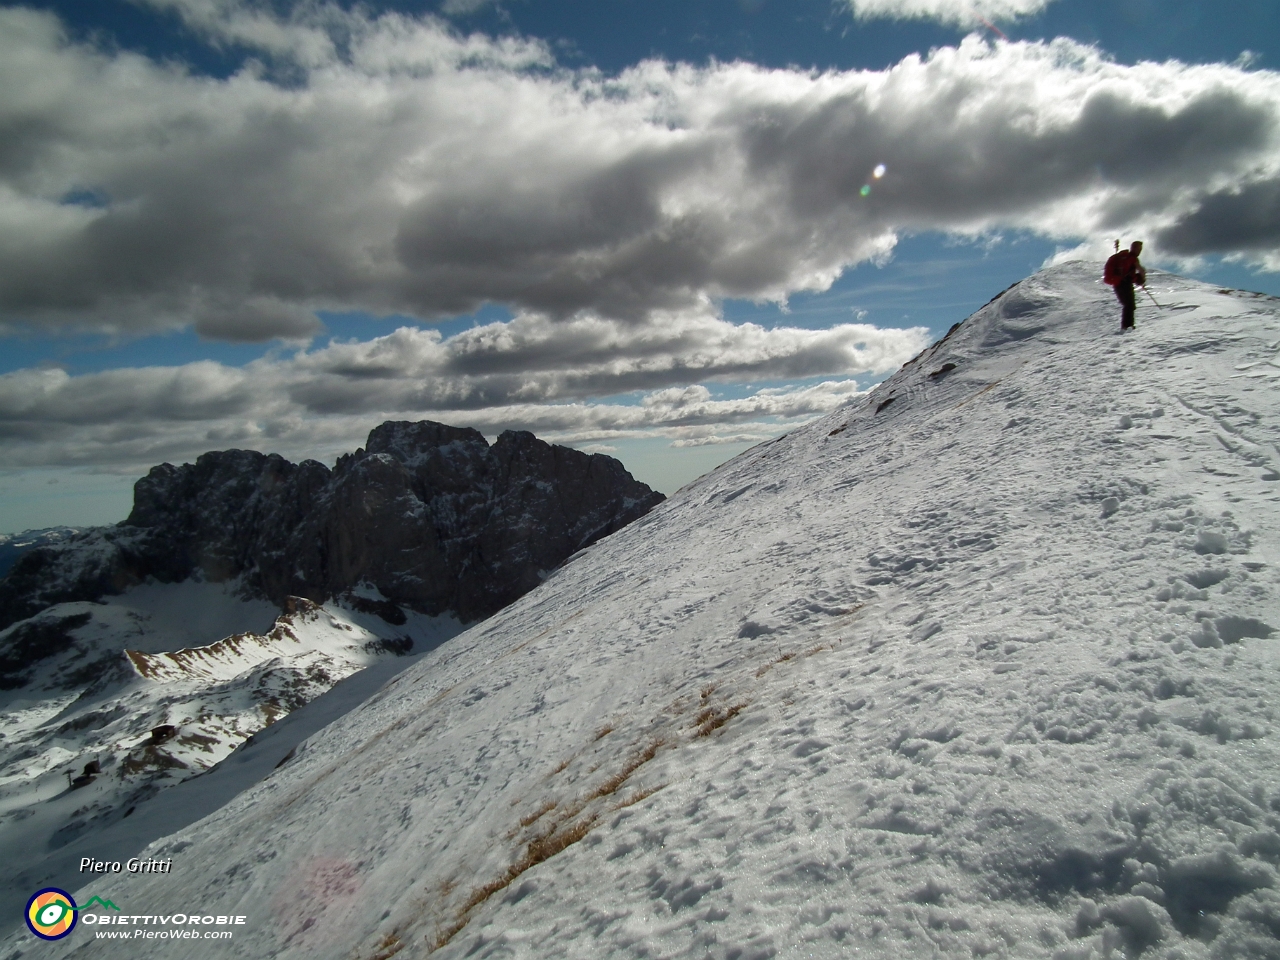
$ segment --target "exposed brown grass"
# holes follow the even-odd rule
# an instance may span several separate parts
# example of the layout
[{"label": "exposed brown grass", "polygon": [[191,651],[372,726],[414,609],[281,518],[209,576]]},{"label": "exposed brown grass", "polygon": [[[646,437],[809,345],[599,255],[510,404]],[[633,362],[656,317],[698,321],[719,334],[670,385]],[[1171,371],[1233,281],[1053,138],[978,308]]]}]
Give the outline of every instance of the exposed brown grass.
[{"label": "exposed brown grass", "polygon": [[549,832],[536,837],[527,844],[525,853],[498,878],[474,890],[460,908],[457,917],[453,923],[438,932],[435,940],[430,947],[433,952],[451,941],[468,923],[472,912],[495,894],[505,889],[526,871],[561,852],[587,835],[597,822],[597,818],[593,814],[567,826],[558,824]]},{"label": "exposed brown grass", "polygon": [[988,384],[973,394],[956,404],[952,409],[957,409],[964,406],[971,401],[985,394],[996,387],[1001,381],[998,380]]},{"label": "exposed brown grass", "polygon": [[[759,667],[754,675],[758,678],[762,677],[776,665],[784,663],[800,657],[808,657],[825,650],[836,650],[838,642],[820,644],[803,651],[791,651],[781,654],[771,661]],[[865,604],[860,604],[847,612],[846,616],[856,612],[862,608]]]},{"label": "exposed brown grass", "polygon": [[[561,852],[586,836],[598,822],[598,815],[593,813],[580,816],[592,801],[611,795],[640,767],[654,758],[666,741],[656,738],[630,758],[619,771],[569,807],[562,809],[558,817],[527,842],[524,853],[497,878],[473,890],[458,910],[455,920],[447,926],[439,929],[429,948],[432,952],[448,944],[467,924],[473,912],[495,894],[510,886],[521,874]],[[538,810],[520,821],[522,827],[529,828],[558,806],[549,800]],[[663,786],[637,792],[626,799],[614,809],[636,804]],[[566,759],[556,772],[569,766]]]},{"label": "exposed brown grass", "polygon": [[622,769],[606,780],[585,798],[585,802],[613,794],[639,767],[652,760],[665,741],[659,738],[652,741],[642,750],[630,758]]},{"label": "exposed brown grass", "polygon": [[446,927],[439,928],[436,937],[431,943],[428,952],[433,952],[447,945],[468,923],[470,917],[460,917]]},{"label": "exposed brown grass", "polygon": [[640,802],[664,788],[668,784],[660,784],[653,787],[640,790],[634,793],[620,801],[612,808],[615,811],[629,807]]},{"label": "exposed brown grass", "polygon": [[404,949],[405,945],[398,935],[393,933],[386,936],[379,944],[375,952],[370,956],[369,960],[388,960]]},{"label": "exposed brown grass", "polygon": [[590,815],[563,828],[558,828],[548,835],[536,838],[528,843],[525,857],[516,863],[520,873],[554,856],[586,836],[598,821],[596,815]]},{"label": "exposed brown grass", "polygon": [[748,705],[744,702],[725,708],[714,707],[706,709],[699,714],[696,737],[706,737],[724,725],[743,710]]},{"label": "exposed brown grass", "polygon": [[520,825],[526,828],[530,826],[555,808],[558,805],[553,801],[547,801],[543,805],[533,812],[520,819]]},{"label": "exposed brown grass", "polygon": [[755,675],[758,678],[762,677],[772,669],[775,665],[789,661],[797,657],[799,653],[792,651],[780,655],[771,661],[758,668]]},{"label": "exposed brown grass", "polygon": [[[622,767],[583,796],[564,807],[550,800],[519,819],[520,828],[527,830],[536,826],[537,833],[526,841],[522,854],[497,878],[472,890],[449,925],[437,928],[436,938],[429,945],[429,952],[439,949],[453,940],[467,925],[473,913],[494,895],[507,888],[526,871],[558,854],[587,836],[599,824],[600,813],[587,811],[594,801],[614,796],[639,768],[654,759],[668,741],[662,738],[655,738],[629,757]],[[698,710],[692,724],[695,739],[708,737],[746,709],[749,703],[745,701],[727,705],[714,705],[709,702],[718,686],[708,683],[700,691],[696,704],[688,697],[676,701],[668,710],[677,716],[696,705]],[[762,676],[776,665],[838,647],[836,643],[823,643],[807,649],[782,653],[758,669],[756,675]],[[608,810],[618,811],[641,802],[668,785],[664,783],[637,790],[616,800]],[[548,776],[560,773],[567,769],[576,757],[569,757],[559,762]],[[616,731],[613,724],[607,724],[595,732],[594,742]],[[520,830],[514,828],[508,837],[514,839]]]}]

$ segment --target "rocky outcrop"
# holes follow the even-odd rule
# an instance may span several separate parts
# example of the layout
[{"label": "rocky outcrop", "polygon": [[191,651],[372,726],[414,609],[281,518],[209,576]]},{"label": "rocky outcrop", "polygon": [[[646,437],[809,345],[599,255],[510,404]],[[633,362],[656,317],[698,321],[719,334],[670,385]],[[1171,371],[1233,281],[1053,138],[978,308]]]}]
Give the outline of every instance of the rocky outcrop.
[{"label": "rocky outcrop", "polygon": [[465,621],[487,616],[524,594],[567,557],[648,512],[664,497],[633,478],[616,459],[547,444],[528,432],[505,431],[491,447],[477,431],[426,422],[388,422],[371,431],[365,448],[340,458],[332,470],[312,459],[295,465],[277,455],[238,450],[206,453],[193,464],[156,466],[135,485],[133,511],[120,525],[84,531],[64,542],[35,548],[23,555],[0,585],[0,629],[63,600],[94,600],[150,578],[174,583],[196,575],[212,581],[241,580],[245,590],[282,604],[291,594],[320,602],[367,582],[394,603],[430,614],[452,611]]}]

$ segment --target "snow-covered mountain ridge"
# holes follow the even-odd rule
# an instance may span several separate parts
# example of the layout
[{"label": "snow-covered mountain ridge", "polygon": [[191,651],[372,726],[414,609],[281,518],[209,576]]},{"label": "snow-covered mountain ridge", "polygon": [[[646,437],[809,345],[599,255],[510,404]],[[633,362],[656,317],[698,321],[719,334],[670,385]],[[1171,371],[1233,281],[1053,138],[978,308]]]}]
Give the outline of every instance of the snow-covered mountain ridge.
[{"label": "snow-covered mountain ridge", "polygon": [[[198,824],[153,845],[147,855],[174,859],[172,875],[104,878],[83,888],[139,915],[201,909],[250,917],[230,941],[186,941],[183,955],[266,957],[991,957],[1266,957],[1280,955],[1280,762],[1274,629],[1280,625],[1280,309],[1275,301],[1158,274],[1149,285],[1165,308],[1140,307],[1137,331],[1118,335],[1118,308],[1093,263],[1048,269],[1010,289],[855,405],[743,454],[572,560],[525,597],[434,651],[305,745],[271,777]],[[15,935],[2,955],[163,955],[172,944],[97,941],[88,925],[54,946]]]}]

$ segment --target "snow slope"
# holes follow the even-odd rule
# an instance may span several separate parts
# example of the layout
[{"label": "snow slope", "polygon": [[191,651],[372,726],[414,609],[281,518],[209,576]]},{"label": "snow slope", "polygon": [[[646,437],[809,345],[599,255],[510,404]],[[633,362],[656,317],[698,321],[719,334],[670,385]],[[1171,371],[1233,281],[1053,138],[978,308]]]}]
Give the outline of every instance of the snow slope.
[{"label": "snow slope", "polygon": [[6,861],[22,867],[19,871],[0,878],[0,891],[10,918],[17,916],[34,888],[52,885],[68,890],[82,884],[78,868],[82,856],[105,862],[124,862],[140,853],[151,841],[176,831],[220,808],[234,797],[271,774],[302,741],[365,700],[389,679],[425,654],[415,653],[402,657],[387,657],[341,680],[330,689],[254,734],[211,769],[172,785],[137,803],[129,817],[109,818],[83,833],[76,843],[60,846],[42,855],[38,854],[40,834],[24,821],[5,838],[13,843],[6,852]]},{"label": "snow slope", "polygon": [[[383,603],[350,599],[319,606],[297,598],[283,616],[270,603],[238,597],[235,585],[187,581],[176,584],[141,584],[106,602],[61,603],[0,633],[0,640],[10,641],[16,632],[45,624],[44,642],[57,633],[67,648],[35,662],[30,683],[0,693],[0,859],[12,868],[0,877],[0,903],[10,917],[18,917],[34,883],[75,882],[67,867],[84,856],[133,856],[150,841],[217,808],[189,799],[157,805],[155,794],[207,771],[282,717],[322,695],[342,679],[384,661],[397,661],[410,645],[423,652],[462,628],[453,617],[433,618],[396,610],[398,625],[351,607],[351,603],[382,610]],[[100,766],[96,775],[73,781],[92,761]],[[242,789],[270,771],[246,781],[244,769],[233,781]],[[195,789],[227,799],[239,790],[205,790]],[[169,736],[152,733],[164,724],[173,728]]]},{"label": "snow slope", "polygon": [[[174,860],[170,876],[106,876],[76,893],[111,898],[126,915],[246,914],[231,940],[184,940],[185,957],[804,957],[1280,957],[1280,752],[1277,747],[1280,603],[1280,310],[1276,301],[1158,274],[1149,285],[1166,309],[1140,307],[1137,331],[1120,337],[1117,306],[1094,264],[1066,264],[1017,284],[858,403],[737,458],[575,558],[523,599],[429,654],[362,705],[310,739],[273,775],[204,820],[152,845],[150,855]],[[100,941],[87,923],[57,945],[14,934],[0,956],[173,956],[165,940]]]}]

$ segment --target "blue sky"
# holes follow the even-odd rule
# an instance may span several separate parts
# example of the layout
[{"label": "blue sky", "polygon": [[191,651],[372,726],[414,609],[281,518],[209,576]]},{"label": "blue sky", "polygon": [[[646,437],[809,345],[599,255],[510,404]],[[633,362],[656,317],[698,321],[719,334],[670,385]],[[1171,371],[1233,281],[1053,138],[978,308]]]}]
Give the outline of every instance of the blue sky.
[{"label": "blue sky", "polygon": [[151,465],[236,445],[331,461],[384,419],[438,419],[495,434],[510,427],[620,457],[637,476],[668,492],[751,444],[849,401],[1003,288],[1057,257],[1101,257],[1114,237],[1147,239],[1149,263],[1227,285],[1280,294],[1280,7],[1270,0],[1210,4],[1148,0],[727,0],[593,3],[556,0],[337,3],[233,0],[62,0],[0,7],[0,196],[0,531],[119,521],[129,510],[131,482]]}]

